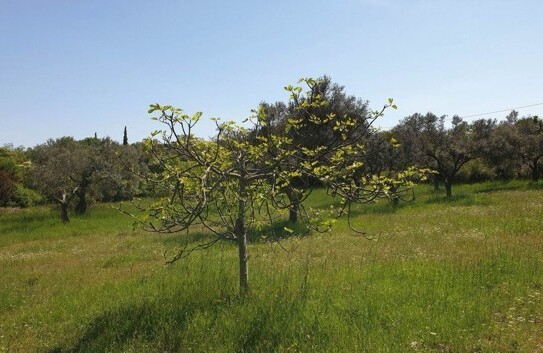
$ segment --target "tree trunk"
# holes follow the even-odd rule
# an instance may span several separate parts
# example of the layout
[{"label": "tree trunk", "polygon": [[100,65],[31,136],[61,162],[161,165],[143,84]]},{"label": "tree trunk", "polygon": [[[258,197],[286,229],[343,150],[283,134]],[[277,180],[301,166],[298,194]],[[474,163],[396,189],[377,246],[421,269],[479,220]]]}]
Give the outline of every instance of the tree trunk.
[{"label": "tree trunk", "polygon": [[540,174],[539,166],[538,161],[534,161],[532,171],[532,181],[534,182],[538,182]]},{"label": "tree trunk", "polygon": [[291,208],[289,210],[289,222],[292,223],[297,223],[298,219],[299,203],[299,201],[296,197],[292,202]]},{"label": "tree trunk", "polygon": [[439,189],[439,177],[438,175],[434,175],[433,179],[434,191],[438,191]]},{"label": "tree trunk", "polygon": [[86,199],[86,195],[88,190],[87,188],[91,185],[92,180],[91,178],[94,172],[94,169],[90,169],[92,170],[85,171],[78,182],[78,186],[75,193],[78,198],[78,202],[75,208],[76,213],[81,214],[85,214],[88,204]]},{"label": "tree trunk", "polygon": [[64,224],[65,223],[69,222],[68,211],[68,203],[66,202],[60,202],[61,210],[61,220]]},{"label": "tree trunk", "polygon": [[400,201],[398,194],[396,193],[397,189],[396,187],[392,186],[390,189],[391,196],[390,197],[390,201],[392,206],[395,207],[399,205],[399,201]]},{"label": "tree trunk", "polygon": [[81,214],[79,215],[85,214],[87,207],[86,193],[83,189],[83,191],[77,193],[78,198],[78,202],[75,209],[76,213]]},{"label": "tree trunk", "polygon": [[69,222],[68,212],[68,208],[73,195],[73,193],[69,198],[67,195],[66,191],[63,191],[62,196],[62,198],[57,198],[55,199],[59,204],[61,208],[61,213],[60,217],[62,222],[65,223]]},{"label": "tree trunk", "polygon": [[447,198],[451,198],[452,196],[452,181],[447,178],[446,178],[444,182],[446,191],[446,196]]},{"label": "tree trunk", "polygon": [[238,243],[239,263],[239,270],[240,290],[240,294],[245,295],[249,291],[248,278],[248,264],[247,243],[247,239],[245,229],[243,222],[238,218],[236,221],[236,229]]},{"label": "tree trunk", "polygon": [[294,190],[291,189],[287,191],[287,195],[289,199],[291,206],[289,209],[289,222],[292,223],[297,223],[298,219],[299,210],[300,202],[300,194]]},{"label": "tree trunk", "polygon": [[242,172],[239,187],[238,216],[237,217],[234,231],[238,242],[239,266],[240,294],[245,295],[249,292],[248,277],[248,265],[247,242],[247,237],[245,223],[246,191],[244,176]]}]

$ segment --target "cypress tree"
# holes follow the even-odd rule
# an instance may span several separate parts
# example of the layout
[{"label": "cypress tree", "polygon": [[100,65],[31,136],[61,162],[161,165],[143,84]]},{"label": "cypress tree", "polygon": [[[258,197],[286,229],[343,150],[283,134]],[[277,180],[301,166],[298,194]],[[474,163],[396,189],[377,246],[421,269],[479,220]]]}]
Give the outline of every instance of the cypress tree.
[{"label": "cypress tree", "polygon": [[128,145],[127,129],[125,125],[124,129],[123,142],[123,144],[124,146]]}]

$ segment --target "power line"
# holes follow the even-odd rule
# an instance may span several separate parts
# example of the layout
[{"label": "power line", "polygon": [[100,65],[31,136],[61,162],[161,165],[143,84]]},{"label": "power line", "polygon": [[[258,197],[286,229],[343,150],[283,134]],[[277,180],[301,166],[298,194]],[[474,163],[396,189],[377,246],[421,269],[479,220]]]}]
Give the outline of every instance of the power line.
[{"label": "power line", "polygon": [[462,116],[462,118],[468,118],[475,117],[492,114],[496,113],[507,112],[514,110],[525,108],[536,106],[543,105],[543,101],[542,103],[538,103],[529,105],[506,109],[495,111],[477,114]]}]

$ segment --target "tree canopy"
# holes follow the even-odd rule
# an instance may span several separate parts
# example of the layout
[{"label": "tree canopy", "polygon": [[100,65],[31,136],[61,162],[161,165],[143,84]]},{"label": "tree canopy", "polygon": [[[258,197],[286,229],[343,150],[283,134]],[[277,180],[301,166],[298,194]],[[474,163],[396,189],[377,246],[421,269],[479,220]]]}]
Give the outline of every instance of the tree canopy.
[{"label": "tree canopy", "polygon": [[134,147],[130,146],[122,146],[108,138],[89,138],[78,141],[70,137],[64,137],[56,140],[50,139],[44,144],[34,147],[31,151],[32,166],[30,170],[33,187],[38,190],[50,200],[58,203],[61,207],[61,220],[65,222],[69,221],[68,209],[73,200],[77,201],[75,211],[80,214],[86,213],[89,193],[93,194],[94,197],[104,201],[120,200],[129,198],[136,192],[138,181],[134,174],[130,173],[122,162],[127,163],[135,172],[141,170],[137,154],[133,151]]},{"label": "tree canopy", "polygon": [[[301,193],[294,180],[314,178],[324,185],[328,194],[338,199],[338,207],[327,210],[303,210],[304,219],[311,228],[322,231],[329,229],[334,219],[342,215],[350,216],[351,204],[369,202],[381,197],[388,197],[401,187],[408,188],[413,185],[412,177],[421,171],[411,168],[389,175],[373,175],[356,173],[364,164],[359,159],[366,149],[359,139],[368,133],[373,122],[393,105],[391,100],[379,111],[368,112],[368,117],[362,118],[347,114],[339,115],[332,112],[324,114],[312,114],[328,104],[323,95],[317,93],[321,81],[310,79],[301,79],[301,86],[286,86],[290,104],[294,110],[282,119],[283,126],[279,131],[273,127],[275,119],[269,115],[265,106],[261,105],[248,120],[250,127],[215,120],[217,132],[213,138],[206,140],[194,136],[194,127],[202,117],[201,113],[187,115],[181,109],[168,105],[152,104],[149,111],[165,128],[154,132],[144,144],[162,167],[147,180],[166,192],[166,196],[154,202],[137,204],[146,214],[137,221],[147,230],[164,233],[186,231],[190,228],[206,229],[215,236],[208,242],[188,248],[188,242],[169,262],[173,262],[189,254],[191,250],[204,249],[221,240],[236,241],[239,249],[240,291],[248,291],[247,231],[249,227],[261,228],[265,224],[272,224],[283,217],[284,211],[294,208],[289,192]],[[318,130],[325,125],[328,131],[328,139],[315,139],[311,148],[304,146],[296,136],[303,136],[303,132]],[[295,202],[304,202],[298,198]]]}]

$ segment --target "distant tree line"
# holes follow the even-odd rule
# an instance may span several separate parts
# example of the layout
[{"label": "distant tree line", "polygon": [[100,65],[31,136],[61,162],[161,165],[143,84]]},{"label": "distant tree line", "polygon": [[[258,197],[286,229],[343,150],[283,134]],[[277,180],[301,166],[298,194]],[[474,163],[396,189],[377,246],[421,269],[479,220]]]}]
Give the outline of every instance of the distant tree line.
[{"label": "distant tree line", "polygon": [[[392,129],[384,131],[368,127],[372,132],[349,137],[365,145],[365,152],[358,157],[362,165],[355,171],[360,175],[392,175],[412,165],[433,170],[432,178],[435,188],[444,186],[447,197],[451,197],[453,184],[459,182],[478,182],[491,180],[530,179],[536,182],[540,179],[543,169],[543,121],[537,116],[519,117],[518,111],[512,111],[504,120],[490,119],[481,119],[470,122],[463,121],[461,117],[454,115],[448,124],[446,115],[438,116],[431,112],[424,114],[417,113],[404,118]],[[333,83],[328,76],[321,78],[316,90],[328,104],[313,110],[309,114],[323,118],[330,114],[353,117],[359,122],[367,124],[370,113],[368,102],[346,94],[343,86]],[[286,120],[296,115],[308,113],[297,111],[293,103],[276,102],[272,104],[265,102],[261,105],[267,109],[276,129],[281,130]],[[325,124],[316,128],[291,137],[299,140],[302,146],[311,149],[323,142],[330,143],[333,138],[333,127]]]},{"label": "distant tree line", "polygon": [[405,118],[390,131],[399,144],[397,163],[414,163],[426,166],[436,171],[433,177],[435,188],[441,183],[445,186],[447,198],[452,196],[452,185],[457,182],[476,182],[492,180],[530,179],[535,182],[539,181],[542,172],[543,146],[543,121],[536,116],[519,117],[517,111],[512,111],[504,120],[499,122],[495,119],[483,119],[467,122],[457,116],[453,116],[450,127],[446,125],[445,115],[439,117],[432,113],[423,114],[414,114]]},{"label": "distant tree line", "polygon": [[[51,139],[44,143],[28,149],[5,146],[0,149],[0,206],[11,206],[26,207],[43,203],[57,203],[60,207],[62,221],[69,222],[68,209],[83,215],[87,210],[89,203],[126,200],[138,195],[148,194],[139,176],[145,175],[152,164],[148,155],[144,153],[141,144],[119,144],[108,137],[104,138],[94,137],[76,140],[70,136],[56,139]],[[124,143],[127,141],[125,129]]]},{"label": "distant tree line", "polygon": [[[372,175],[392,177],[412,165],[432,169],[431,179],[435,187],[444,186],[447,197],[451,197],[453,184],[460,182],[477,182],[491,180],[530,179],[537,182],[543,173],[543,121],[536,116],[521,116],[514,110],[502,120],[484,119],[468,122],[455,115],[450,120],[432,113],[410,115],[399,122],[394,128],[385,131],[372,128],[373,116],[368,107],[368,102],[347,94],[342,86],[332,82],[326,75],[316,82],[307,99],[328,102],[321,105],[304,104],[293,99],[287,102],[261,103],[259,109],[265,110],[269,123],[249,131],[243,138],[250,144],[256,144],[271,133],[287,138],[297,149],[292,150],[291,161],[301,159],[304,153],[324,144],[332,147],[345,139],[364,146],[356,157],[348,156],[356,166],[351,172],[361,178]],[[47,202],[59,204],[61,211],[61,220],[69,221],[69,210],[82,214],[86,212],[89,203],[126,200],[138,196],[152,196],[160,193],[153,184],[145,181],[147,175],[159,175],[165,167],[164,161],[157,157],[156,152],[160,145],[155,144],[153,150],[145,148],[143,143],[129,143],[125,126],[122,144],[107,138],[92,137],[81,140],[65,137],[49,141],[31,148],[16,148],[10,145],[0,146],[0,206],[25,207]],[[306,195],[307,186],[320,183],[318,179],[308,174],[290,179],[283,189],[291,204],[290,221],[296,221],[298,204]],[[348,118],[349,123],[358,124],[349,135],[338,138],[337,122]],[[302,116],[319,121],[319,124],[307,124],[292,128],[292,121],[302,121]],[[286,174],[294,164],[285,162],[281,167]],[[390,201],[397,204],[402,198],[399,192]]]}]

